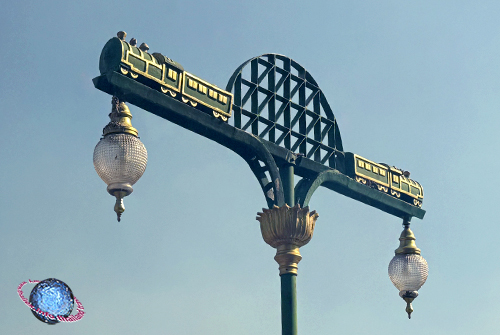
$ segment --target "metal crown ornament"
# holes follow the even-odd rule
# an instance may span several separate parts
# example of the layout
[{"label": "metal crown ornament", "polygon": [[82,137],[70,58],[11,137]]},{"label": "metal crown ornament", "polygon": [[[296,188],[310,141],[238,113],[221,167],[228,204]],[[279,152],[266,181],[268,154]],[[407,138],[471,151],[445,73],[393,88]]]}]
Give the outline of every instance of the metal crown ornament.
[{"label": "metal crown ornament", "polygon": [[264,241],[273,247],[277,249],[275,260],[279,265],[280,275],[287,274],[297,274],[298,264],[302,258],[298,249],[308,243],[312,237],[316,221],[319,215],[316,211],[309,212],[309,207],[301,208],[299,204],[291,208],[286,204],[282,207],[275,206],[271,209],[263,209],[263,213],[258,213],[257,219],[260,223],[261,230]]}]

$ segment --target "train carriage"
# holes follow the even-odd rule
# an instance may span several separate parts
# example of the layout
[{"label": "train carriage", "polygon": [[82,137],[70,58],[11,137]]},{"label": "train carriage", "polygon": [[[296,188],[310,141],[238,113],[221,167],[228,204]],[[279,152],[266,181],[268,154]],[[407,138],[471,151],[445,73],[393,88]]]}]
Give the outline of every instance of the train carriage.
[{"label": "train carriage", "polygon": [[184,72],[183,84],[182,86],[183,102],[188,102],[195,107],[198,103],[205,107],[211,109],[214,116],[220,118],[225,121],[231,116],[232,94],[229,93],[187,72]]},{"label": "train carriage", "polygon": [[101,74],[114,71],[130,77],[150,87],[169,95],[178,100],[182,101],[203,112],[209,114],[226,122],[231,116],[233,97],[231,93],[223,90],[185,71],[180,64],[159,53],[148,54],[147,48],[137,47],[115,36],[108,41],[102,51],[99,66]]},{"label": "train carriage", "polygon": [[394,167],[391,167],[386,164],[373,162],[356,154],[345,152],[346,162],[346,171],[349,176],[358,182],[377,189],[394,197],[399,198],[404,201],[418,207],[422,207],[423,197],[423,188],[419,183],[405,176],[404,172]]}]

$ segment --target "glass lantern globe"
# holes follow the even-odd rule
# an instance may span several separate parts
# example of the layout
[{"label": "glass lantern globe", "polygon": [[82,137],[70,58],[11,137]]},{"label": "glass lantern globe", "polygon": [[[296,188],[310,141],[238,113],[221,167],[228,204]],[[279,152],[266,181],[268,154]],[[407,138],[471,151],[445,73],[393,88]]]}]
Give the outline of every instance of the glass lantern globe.
[{"label": "glass lantern globe", "polygon": [[132,186],[138,181],[145,171],[147,163],[147,151],[140,139],[132,135],[124,133],[118,133],[116,134],[110,134],[101,139],[95,147],[93,158],[94,164],[96,171],[101,178],[108,186],[108,192],[112,194],[117,191],[126,191],[129,195],[133,191]]},{"label": "glass lantern globe", "polygon": [[425,259],[421,256],[417,254],[397,254],[391,261],[388,268],[389,276],[393,284],[400,292],[400,296],[404,295],[406,291],[411,291],[416,292],[422,287],[426,280],[428,275],[428,265]]},{"label": "glass lantern globe", "polygon": [[404,299],[407,303],[406,311],[410,319],[413,311],[411,303],[418,295],[418,291],[424,284],[428,276],[428,265],[426,261],[420,254],[420,250],[416,247],[414,234],[409,227],[409,222],[405,222],[403,231],[399,239],[400,243],[399,248],[395,250],[395,255],[391,261],[388,268],[388,272],[390,279],[399,292],[400,297]]},{"label": "glass lantern globe", "polygon": [[113,107],[110,117],[111,121],[103,130],[104,137],[99,141],[94,150],[93,159],[94,166],[96,171],[102,180],[108,185],[107,188],[108,193],[116,197],[116,202],[114,210],[117,214],[118,221],[120,221],[121,215],[124,211],[123,198],[129,195],[133,192],[132,186],[138,181],[145,171],[147,163],[147,150],[143,144],[137,136],[137,130],[132,127],[130,120],[132,116],[127,106],[115,97],[113,99]]}]

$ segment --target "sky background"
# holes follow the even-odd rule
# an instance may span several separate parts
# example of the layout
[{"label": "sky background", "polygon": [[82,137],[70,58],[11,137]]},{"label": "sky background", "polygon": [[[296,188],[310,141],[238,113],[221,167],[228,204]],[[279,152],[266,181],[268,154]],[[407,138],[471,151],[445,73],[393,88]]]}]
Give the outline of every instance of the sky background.
[{"label": "sky background", "polygon": [[[263,242],[255,214],[267,205],[259,186],[246,162],[227,149],[130,104],[134,124],[150,156],[145,174],[125,201],[126,211],[118,224],[113,209],[114,201],[93,169],[92,154],[111,112],[110,96],[94,88],[91,79],[99,75],[98,60],[104,44],[120,30],[182,64],[187,71],[223,88],[234,70],[247,59],[266,53],[279,53],[290,57],[306,68],[320,85],[337,118],[345,150],[408,170],[424,187],[425,220],[413,219],[412,226],[430,274],[415,303],[411,321],[406,318],[405,304],[388,278],[387,267],[399,243],[402,220],[321,187],[309,203],[320,214],[312,241],[301,249],[298,281],[298,334],[426,334],[497,334],[500,326],[500,262],[497,249],[499,160],[497,130],[500,123],[500,38],[498,1],[262,1],[121,1],[22,1],[5,3],[0,12],[0,29],[3,41],[0,56],[0,133],[0,334],[21,334],[280,334],[280,284],[274,249]],[[15,292],[21,281],[46,279],[53,276],[67,283],[85,307],[86,315],[80,322],[48,326],[37,320]],[[24,286],[24,294],[28,297],[32,286]]]}]

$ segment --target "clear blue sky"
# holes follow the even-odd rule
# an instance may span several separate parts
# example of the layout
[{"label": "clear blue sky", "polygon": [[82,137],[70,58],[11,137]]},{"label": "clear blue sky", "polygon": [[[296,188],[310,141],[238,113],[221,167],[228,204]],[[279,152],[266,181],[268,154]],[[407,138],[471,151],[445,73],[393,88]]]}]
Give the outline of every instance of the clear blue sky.
[{"label": "clear blue sky", "polygon": [[[312,241],[301,249],[298,282],[298,312],[299,334],[418,334],[441,335],[497,334],[500,326],[500,264],[497,249],[499,141],[496,133],[500,122],[500,38],[498,1],[223,1],[24,1],[4,3],[0,16],[2,43],[0,79],[1,122],[0,163],[0,334],[280,334],[279,267],[273,259],[275,251],[262,240],[256,214],[266,203],[257,182],[243,160],[225,148],[131,105],[133,121],[150,156],[146,172],[125,202],[126,210],[121,223],[115,222],[114,201],[93,169],[92,152],[108,119],[111,97],[93,87],[91,79],[99,75],[98,62],[102,46],[120,30],[184,65],[186,70],[223,88],[236,67],[251,57],[272,52],[287,55],[303,65],[319,83],[337,117],[345,150],[408,170],[425,188],[425,220],[412,220],[418,246],[429,263],[429,277],[415,302],[412,320],[406,318],[405,304],[387,276],[387,267],[398,245],[402,220],[322,188],[309,203],[320,215]],[[85,307],[86,317],[77,323],[46,326],[34,318],[15,292],[19,282],[51,277],[65,281]]]}]

